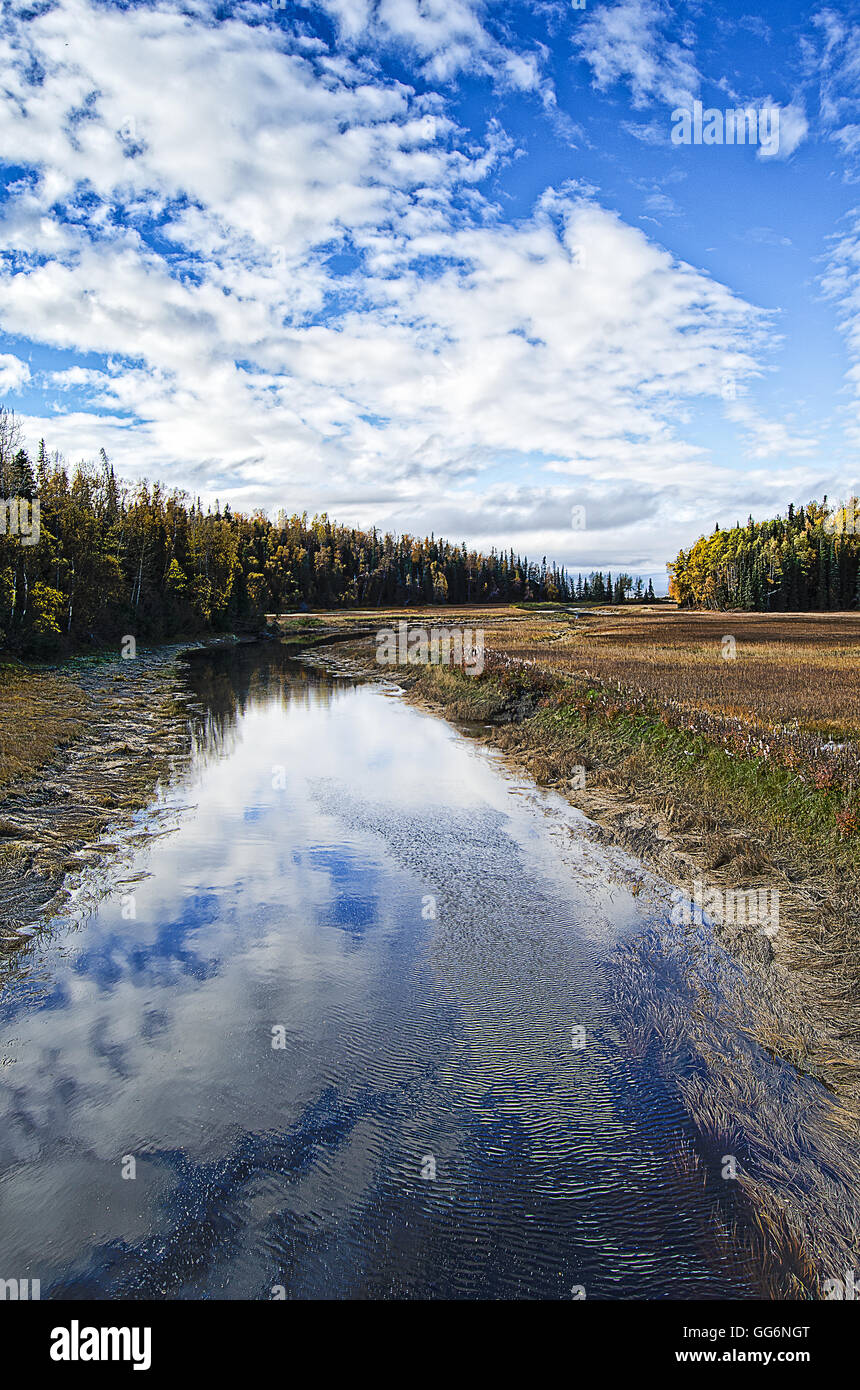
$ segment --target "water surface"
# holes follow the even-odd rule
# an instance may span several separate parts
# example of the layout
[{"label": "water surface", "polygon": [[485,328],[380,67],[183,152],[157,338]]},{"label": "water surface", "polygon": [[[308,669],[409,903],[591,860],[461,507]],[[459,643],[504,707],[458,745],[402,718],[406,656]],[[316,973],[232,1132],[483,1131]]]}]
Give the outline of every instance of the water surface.
[{"label": "water surface", "polygon": [[260,648],[194,658],[187,669],[199,703],[198,744],[190,767],[153,810],[165,833],[140,845],[99,909],[37,937],[0,999],[0,1276],[41,1278],[43,1297],[221,1298],[500,1297],[677,1298],[738,1297],[749,1291],[709,1238],[711,1201],[673,1176],[673,1158],[688,1132],[686,1115],[642,1059],[627,1055],[610,986],[614,948],[646,926],[654,910],[625,887],[608,853],[586,837],[578,812],[509,772],[492,753],[381,685],[355,684]]}]

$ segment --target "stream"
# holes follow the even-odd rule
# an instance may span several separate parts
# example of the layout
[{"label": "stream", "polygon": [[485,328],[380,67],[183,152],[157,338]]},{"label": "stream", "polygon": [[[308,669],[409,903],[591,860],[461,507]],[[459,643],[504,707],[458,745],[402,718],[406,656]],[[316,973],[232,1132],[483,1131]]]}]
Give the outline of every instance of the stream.
[{"label": "stream", "polygon": [[482,1298],[717,1299],[755,1296],[752,1275],[710,1237],[713,1201],[696,1183],[679,1183],[673,1163],[692,1131],[678,1094],[629,1046],[612,981],[618,947],[654,925],[656,906],[619,868],[620,857],[591,839],[581,813],[513,771],[472,736],[413,706],[385,682],[360,682],[263,646],[195,655],[185,667],[194,698],[194,756],[139,820],[140,834],[101,901],[34,936],[0,996],[0,1277],[40,1279],[42,1299]]}]

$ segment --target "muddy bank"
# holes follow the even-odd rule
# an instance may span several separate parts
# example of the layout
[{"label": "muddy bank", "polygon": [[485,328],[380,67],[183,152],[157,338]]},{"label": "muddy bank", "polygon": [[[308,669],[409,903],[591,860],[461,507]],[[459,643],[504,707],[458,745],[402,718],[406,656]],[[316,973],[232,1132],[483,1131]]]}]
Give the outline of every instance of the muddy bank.
[{"label": "muddy bank", "polygon": [[[3,672],[7,742],[20,753],[15,764],[28,770],[0,784],[0,959],[14,952],[67,903],[81,871],[101,864],[117,851],[116,837],[151,800],[159,784],[170,780],[191,755],[193,738],[190,719],[196,710],[181,668],[186,655],[266,641],[268,633],[187,641],[140,651],[131,661],[109,654],[74,658],[54,668],[12,667]],[[327,644],[343,635],[317,619],[299,619],[280,643],[289,650]],[[17,709],[8,694],[14,689]]]},{"label": "muddy bank", "polygon": [[[187,762],[192,750],[191,716],[195,708],[183,675],[183,657],[196,650],[234,644],[236,639],[221,639],[211,642],[184,643],[140,652],[134,660],[106,657],[72,661],[49,672],[53,700],[66,700],[76,713],[75,734],[67,744],[61,744],[35,774],[13,780],[0,795],[0,959],[16,952],[35,932],[68,904],[82,870],[105,863],[117,851],[117,840],[154,795],[160,783],[165,783]],[[29,672],[31,680],[39,682],[39,672]]]}]

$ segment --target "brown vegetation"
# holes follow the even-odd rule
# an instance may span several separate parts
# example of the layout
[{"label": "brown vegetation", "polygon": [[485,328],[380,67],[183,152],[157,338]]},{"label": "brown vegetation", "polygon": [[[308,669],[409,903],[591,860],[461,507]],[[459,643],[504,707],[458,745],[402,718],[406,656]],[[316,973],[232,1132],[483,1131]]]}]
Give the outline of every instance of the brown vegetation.
[{"label": "brown vegetation", "polygon": [[53,758],[57,752],[81,732],[88,708],[88,701],[83,691],[67,679],[45,672],[34,672],[15,665],[0,666],[0,789],[22,775],[31,775]]}]

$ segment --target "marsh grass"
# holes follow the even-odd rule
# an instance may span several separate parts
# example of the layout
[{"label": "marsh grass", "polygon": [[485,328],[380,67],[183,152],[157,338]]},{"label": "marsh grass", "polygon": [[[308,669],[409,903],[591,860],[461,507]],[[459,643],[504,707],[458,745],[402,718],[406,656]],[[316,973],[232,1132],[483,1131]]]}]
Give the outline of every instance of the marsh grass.
[{"label": "marsh grass", "polygon": [[83,691],[69,680],[52,673],[30,670],[11,664],[0,666],[0,789],[20,778],[33,776],[82,732],[90,703]]},{"label": "marsh grass", "polygon": [[[707,737],[703,732],[665,720],[658,705],[625,707],[622,694],[580,681],[573,683],[536,669],[500,670],[490,667],[481,678],[468,677],[450,668],[426,667],[417,676],[404,667],[405,677],[419,695],[442,702],[452,718],[465,722],[487,722],[501,727],[495,739],[522,758],[537,781],[551,785],[568,779],[576,766],[589,771],[589,783],[637,796],[644,789],[658,789],[676,817],[686,815],[711,832],[709,848],[710,868],[732,862],[745,874],[764,870],[771,861],[764,842],[791,843],[803,852],[806,873],[814,866],[849,879],[860,879],[860,835],[846,832],[846,815],[860,817],[860,782],[849,780],[818,785],[806,767],[792,767],[765,755],[753,744],[737,750]],[[750,828],[751,836],[744,841],[717,829],[726,824]]]},{"label": "marsh grass", "polygon": [[[569,615],[529,615],[528,620],[505,624],[499,617],[487,634],[488,645],[502,655],[566,674],[582,675],[656,699],[662,707],[740,719],[761,727],[792,723],[827,737],[860,736],[860,614],[817,614],[684,613],[668,608],[660,611],[626,610],[586,614],[577,619]],[[723,659],[722,637],[734,637],[735,659]]]}]

